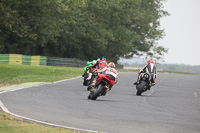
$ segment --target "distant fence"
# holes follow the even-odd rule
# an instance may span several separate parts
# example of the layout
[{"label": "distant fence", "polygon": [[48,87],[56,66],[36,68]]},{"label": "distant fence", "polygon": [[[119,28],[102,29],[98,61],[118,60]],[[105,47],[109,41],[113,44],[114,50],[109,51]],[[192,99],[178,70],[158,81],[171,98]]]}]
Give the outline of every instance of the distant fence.
[{"label": "distant fence", "polygon": [[52,57],[47,57],[47,65],[52,66],[62,66],[77,67],[82,67],[86,66],[86,62],[88,61],[83,61],[78,59],[72,58],[66,58]]},{"label": "distant fence", "polygon": [[[85,67],[87,62],[79,59],[71,58],[63,58],[55,57],[37,56],[32,56],[17,54],[0,54],[0,64],[16,64],[33,65],[41,65],[56,66],[60,66],[77,67]],[[123,65],[117,64],[116,63],[116,68],[123,69]]]}]

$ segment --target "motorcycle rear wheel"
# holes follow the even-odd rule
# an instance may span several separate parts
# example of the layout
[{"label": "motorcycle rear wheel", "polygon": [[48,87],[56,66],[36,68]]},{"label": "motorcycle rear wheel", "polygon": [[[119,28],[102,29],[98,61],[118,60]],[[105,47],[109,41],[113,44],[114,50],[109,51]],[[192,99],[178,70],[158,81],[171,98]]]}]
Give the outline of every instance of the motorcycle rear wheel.
[{"label": "motorcycle rear wheel", "polygon": [[99,95],[100,97],[101,92],[102,93],[104,86],[101,84],[99,84],[97,90],[92,94],[90,94],[90,99],[92,100],[96,100]]},{"label": "motorcycle rear wheel", "polygon": [[86,80],[88,77],[88,75],[85,75],[84,77],[83,84],[84,86],[88,86],[88,80]]}]

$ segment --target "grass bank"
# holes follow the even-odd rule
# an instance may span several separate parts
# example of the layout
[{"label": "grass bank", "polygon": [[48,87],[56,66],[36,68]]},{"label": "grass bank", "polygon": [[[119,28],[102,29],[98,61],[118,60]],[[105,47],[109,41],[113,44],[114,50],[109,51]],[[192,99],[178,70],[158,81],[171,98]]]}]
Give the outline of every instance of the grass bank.
[{"label": "grass bank", "polygon": [[20,65],[0,64],[0,84],[19,84],[29,82],[51,82],[60,80],[64,79],[68,79],[74,77],[81,76],[83,72],[83,68],[65,67],[60,67],[42,66],[36,66]]},{"label": "grass bank", "polygon": [[40,124],[24,122],[18,118],[16,118],[12,116],[1,111],[0,112],[0,132],[3,133],[75,133],[75,132],[62,128],[55,128],[47,126],[42,125]]}]

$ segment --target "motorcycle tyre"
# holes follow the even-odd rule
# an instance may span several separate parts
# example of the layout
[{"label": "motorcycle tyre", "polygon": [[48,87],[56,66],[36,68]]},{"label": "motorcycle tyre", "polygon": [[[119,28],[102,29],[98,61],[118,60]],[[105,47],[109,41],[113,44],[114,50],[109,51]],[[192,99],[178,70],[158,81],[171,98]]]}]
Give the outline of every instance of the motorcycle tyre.
[{"label": "motorcycle tyre", "polygon": [[101,92],[102,93],[104,86],[101,84],[99,84],[97,90],[93,93],[95,94],[90,94],[90,99],[92,100],[96,100],[99,95],[100,97]]},{"label": "motorcycle tyre", "polygon": [[85,79],[89,78],[88,77],[86,74],[84,77],[83,85],[86,86],[88,86],[89,81]]},{"label": "motorcycle tyre", "polygon": [[144,87],[146,84],[146,82],[145,81],[141,81],[141,83],[137,86],[137,90],[136,95],[141,96],[141,95],[144,91]]}]

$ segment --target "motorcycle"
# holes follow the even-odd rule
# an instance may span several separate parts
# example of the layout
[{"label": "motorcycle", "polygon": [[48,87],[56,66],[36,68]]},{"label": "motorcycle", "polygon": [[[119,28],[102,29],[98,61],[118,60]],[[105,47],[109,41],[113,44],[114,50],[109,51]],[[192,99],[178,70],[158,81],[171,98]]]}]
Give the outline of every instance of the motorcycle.
[{"label": "motorcycle", "polygon": [[110,86],[115,84],[115,81],[111,80],[111,76],[108,74],[109,75],[98,73],[100,74],[96,74],[98,77],[97,81],[94,87],[94,89],[93,87],[90,91],[90,95],[89,93],[88,99],[95,100],[100,96],[105,96],[108,91],[110,90],[109,87]]},{"label": "motorcycle", "polygon": [[[92,80],[94,79],[94,75],[92,75],[92,76],[88,81],[88,79],[90,72],[89,68],[88,67],[83,75],[82,74],[83,80],[83,85],[85,86],[89,86],[90,85]],[[92,69],[92,71],[94,70],[96,69]]]},{"label": "motorcycle", "polygon": [[154,73],[151,74],[147,72],[143,73],[141,73],[140,76],[139,83],[140,84],[136,85],[136,89],[137,89],[136,95],[141,96],[142,93],[148,90],[150,90],[151,86],[151,78],[154,77]]},{"label": "motorcycle", "polygon": [[84,86],[88,86],[88,85],[90,81],[86,79],[89,77],[89,73],[90,73],[89,69],[87,68],[84,74],[82,75],[83,79],[83,84]]}]

